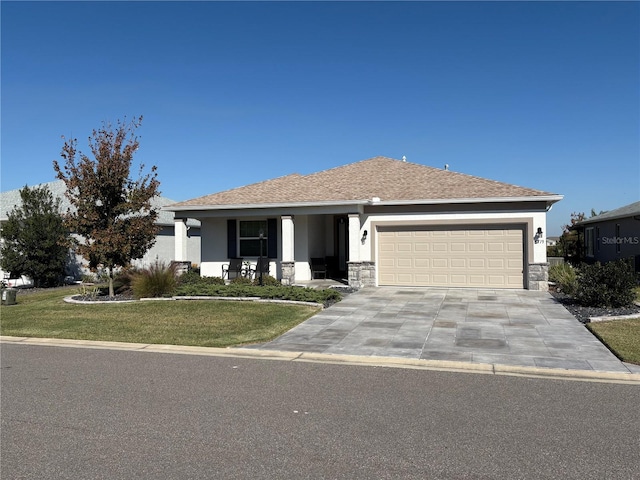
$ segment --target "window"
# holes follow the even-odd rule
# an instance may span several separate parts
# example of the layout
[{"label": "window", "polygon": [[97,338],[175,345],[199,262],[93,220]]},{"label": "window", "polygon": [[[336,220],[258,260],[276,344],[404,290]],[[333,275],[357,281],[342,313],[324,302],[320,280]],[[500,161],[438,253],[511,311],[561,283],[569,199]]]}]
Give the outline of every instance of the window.
[{"label": "window", "polygon": [[593,227],[585,228],[585,255],[588,257],[594,257],[594,249],[595,231]]},{"label": "window", "polygon": [[[251,221],[239,221],[239,257],[258,257],[262,254],[262,256],[267,256],[268,241],[267,237],[268,233],[267,220],[253,220]],[[263,232],[262,252],[260,250],[260,233]]]},{"label": "window", "polygon": [[621,248],[620,229],[620,224],[616,224],[615,227],[615,237],[616,249],[616,253],[621,253]]}]

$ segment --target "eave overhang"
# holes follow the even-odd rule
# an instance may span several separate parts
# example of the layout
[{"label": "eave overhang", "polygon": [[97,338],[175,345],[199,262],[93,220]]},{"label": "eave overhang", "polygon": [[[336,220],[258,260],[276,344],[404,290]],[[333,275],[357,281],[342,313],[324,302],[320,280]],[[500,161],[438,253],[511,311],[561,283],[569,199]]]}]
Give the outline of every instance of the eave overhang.
[{"label": "eave overhang", "polygon": [[322,207],[341,207],[350,206],[357,207],[373,205],[386,206],[418,205],[465,204],[500,203],[535,202],[546,202],[548,209],[554,203],[559,201],[564,197],[561,195],[543,195],[539,196],[509,197],[471,198],[437,199],[399,200],[393,200],[387,201],[376,198],[361,200],[337,201],[307,202],[269,203],[222,205],[178,205],[174,206],[168,205],[161,208],[164,210],[178,212],[229,211],[271,209],[286,209]]}]

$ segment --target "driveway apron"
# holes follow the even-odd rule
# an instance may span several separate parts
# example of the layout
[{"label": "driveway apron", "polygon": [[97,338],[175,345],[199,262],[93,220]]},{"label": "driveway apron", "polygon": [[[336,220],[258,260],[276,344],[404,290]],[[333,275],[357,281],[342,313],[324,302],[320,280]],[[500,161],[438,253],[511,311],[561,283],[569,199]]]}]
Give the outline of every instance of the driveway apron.
[{"label": "driveway apron", "polygon": [[253,347],[268,350],[408,358],[416,359],[462,361],[466,362],[628,373],[629,369],[620,361],[570,313],[547,292],[516,290],[372,287],[363,289],[347,296],[342,301],[319,313],[273,341]]}]

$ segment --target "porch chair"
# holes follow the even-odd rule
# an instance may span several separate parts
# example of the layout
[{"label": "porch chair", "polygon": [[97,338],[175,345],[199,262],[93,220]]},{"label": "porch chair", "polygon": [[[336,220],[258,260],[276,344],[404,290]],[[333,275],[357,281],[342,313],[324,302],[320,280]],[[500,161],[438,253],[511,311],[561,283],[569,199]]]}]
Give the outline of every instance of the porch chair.
[{"label": "porch chair", "polygon": [[[268,276],[270,268],[270,259],[266,258],[258,259],[255,266],[251,266],[250,275],[251,278],[259,278],[261,270],[263,277]],[[262,259],[262,264],[261,262]]]},{"label": "porch chair", "polygon": [[222,264],[222,278],[230,280],[243,276],[243,258],[231,258],[228,264]]},{"label": "porch chair", "polygon": [[322,275],[322,278],[326,279],[327,271],[327,267],[326,262],[324,258],[316,258],[310,258],[310,263],[312,274],[312,279],[316,279],[316,275]]}]

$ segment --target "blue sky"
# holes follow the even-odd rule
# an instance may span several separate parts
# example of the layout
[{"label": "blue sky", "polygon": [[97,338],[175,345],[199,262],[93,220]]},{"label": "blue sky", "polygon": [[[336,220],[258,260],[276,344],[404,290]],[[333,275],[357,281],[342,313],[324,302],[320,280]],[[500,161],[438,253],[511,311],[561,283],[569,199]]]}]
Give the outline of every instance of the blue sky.
[{"label": "blue sky", "polygon": [[0,185],[3,191],[55,179],[51,161],[59,159],[63,136],[79,138],[80,150],[89,151],[85,140],[101,122],[144,115],[137,161],[157,166],[163,195],[178,201],[293,173],[305,174],[381,155],[441,168],[448,163],[451,170],[565,195],[548,215],[548,235],[558,235],[572,211],[609,210],[640,200],[640,2],[9,2],[1,2],[2,124]]}]

